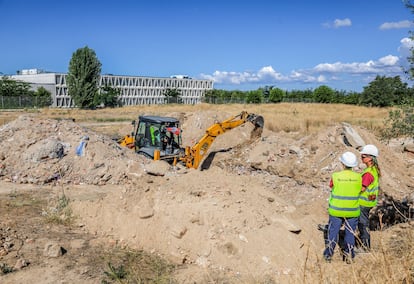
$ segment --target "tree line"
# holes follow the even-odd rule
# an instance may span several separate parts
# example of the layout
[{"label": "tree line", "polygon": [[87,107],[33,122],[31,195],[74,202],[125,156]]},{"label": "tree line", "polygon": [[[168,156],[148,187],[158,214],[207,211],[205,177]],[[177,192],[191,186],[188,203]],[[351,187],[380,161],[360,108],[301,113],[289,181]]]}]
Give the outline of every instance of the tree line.
[{"label": "tree line", "polygon": [[409,87],[403,82],[399,76],[394,77],[378,76],[364,88],[362,93],[354,92],[339,91],[324,85],[320,86],[314,89],[286,91],[274,86],[268,86],[251,91],[241,91],[237,90],[233,91],[215,89],[207,91],[204,98],[204,102],[213,103],[269,103],[292,102],[336,103],[341,104],[348,104],[375,107],[389,107],[404,104],[414,100],[414,89]]}]

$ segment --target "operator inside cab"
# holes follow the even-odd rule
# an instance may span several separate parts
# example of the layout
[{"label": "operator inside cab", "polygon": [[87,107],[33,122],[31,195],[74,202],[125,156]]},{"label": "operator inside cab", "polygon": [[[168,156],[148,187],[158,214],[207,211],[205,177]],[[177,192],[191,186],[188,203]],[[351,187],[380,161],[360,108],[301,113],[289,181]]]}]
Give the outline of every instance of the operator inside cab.
[{"label": "operator inside cab", "polygon": [[156,126],[152,125],[150,126],[151,144],[153,146],[159,146],[160,144],[161,139],[160,136],[160,132],[158,128]]},{"label": "operator inside cab", "polygon": [[174,149],[180,148],[179,147],[179,135],[181,130],[178,128],[174,126],[162,126],[161,129],[161,136],[162,148],[164,151],[168,148],[170,148],[172,153]]}]

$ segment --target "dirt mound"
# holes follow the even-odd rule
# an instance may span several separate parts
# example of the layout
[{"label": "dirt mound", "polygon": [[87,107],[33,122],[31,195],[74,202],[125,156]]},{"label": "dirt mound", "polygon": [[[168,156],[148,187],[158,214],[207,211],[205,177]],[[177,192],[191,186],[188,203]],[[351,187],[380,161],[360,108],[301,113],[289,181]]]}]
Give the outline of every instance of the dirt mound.
[{"label": "dirt mound", "polygon": [[[1,127],[0,132],[0,175],[3,180],[19,183],[43,184],[60,181],[66,184],[91,184],[100,185],[108,183],[113,184],[122,184],[130,173],[143,172],[142,165],[148,161],[128,150],[120,147],[108,137],[93,132],[88,129],[82,127],[70,120],[62,120],[44,119],[34,116],[20,116],[19,118]],[[85,147],[81,153],[76,153],[81,141],[87,136]]]},{"label": "dirt mound", "polygon": [[[109,138],[82,127],[72,121],[43,119],[33,116],[23,116],[0,128],[0,175],[3,180],[19,183],[43,184],[48,183],[59,183],[64,185],[68,193],[73,195],[72,207],[88,230],[96,237],[115,240],[119,244],[156,252],[179,263],[187,265],[198,273],[181,273],[181,282],[192,282],[204,270],[221,272],[236,279],[259,279],[265,275],[284,277],[298,277],[305,258],[312,262],[317,262],[324,245],[316,224],[327,221],[326,207],[329,194],[328,185],[332,172],[340,169],[339,155],[345,151],[358,152],[344,137],[344,125],[334,125],[316,134],[304,135],[300,133],[273,132],[265,128],[261,137],[252,140],[251,133],[253,126],[246,124],[217,137],[201,170],[187,169],[182,166],[171,167],[163,162],[152,162],[126,149],[121,148]],[[366,129],[354,127],[364,141],[378,146],[380,150],[379,162],[383,173],[381,186],[383,191],[398,198],[406,197],[413,189],[413,158],[410,153],[397,152],[380,142]],[[170,113],[182,121],[183,145],[193,145],[214,122],[229,118],[228,114],[207,111],[194,113]],[[91,191],[87,198],[77,197],[71,185],[112,185],[95,196]],[[147,175],[147,168],[154,167],[164,167],[162,176]],[[87,145],[82,155],[77,155],[77,149],[83,138]]]}]

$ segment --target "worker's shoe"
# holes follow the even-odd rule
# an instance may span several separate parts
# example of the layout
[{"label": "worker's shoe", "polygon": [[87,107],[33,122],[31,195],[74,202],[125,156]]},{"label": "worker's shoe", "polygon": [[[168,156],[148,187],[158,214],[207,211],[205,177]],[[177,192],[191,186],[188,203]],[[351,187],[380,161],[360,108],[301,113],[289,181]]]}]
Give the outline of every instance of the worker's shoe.
[{"label": "worker's shoe", "polygon": [[332,257],[328,255],[325,255],[323,256],[325,261],[329,263],[332,261]]},{"label": "worker's shoe", "polygon": [[352,264],[354,260],[352,256],[348,254],[344,254],[343,257],[343,261],[347,263],[348,264]]}]

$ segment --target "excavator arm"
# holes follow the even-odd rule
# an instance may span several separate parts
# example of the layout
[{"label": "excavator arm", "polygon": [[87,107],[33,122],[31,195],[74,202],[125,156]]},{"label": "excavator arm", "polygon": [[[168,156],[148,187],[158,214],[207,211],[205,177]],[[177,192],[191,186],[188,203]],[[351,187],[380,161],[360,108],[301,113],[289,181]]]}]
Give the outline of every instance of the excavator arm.
[{"label": "excavator arm", "polygon": [[262,116],[257,115],[248,113],[244,111],[239,114],[224,121],[215,123],[207,129],[205,134],[194,146],[185,148],[185,155],[179,159],[184,162],[188,168],[197,168],[205,156],[215,139],[215,138],[229,130],[233,129],[247,122],[253,123],[255,127],[253,133],[260,136],[263,129],[264,124],[264,120]]}]

